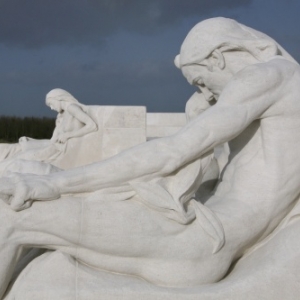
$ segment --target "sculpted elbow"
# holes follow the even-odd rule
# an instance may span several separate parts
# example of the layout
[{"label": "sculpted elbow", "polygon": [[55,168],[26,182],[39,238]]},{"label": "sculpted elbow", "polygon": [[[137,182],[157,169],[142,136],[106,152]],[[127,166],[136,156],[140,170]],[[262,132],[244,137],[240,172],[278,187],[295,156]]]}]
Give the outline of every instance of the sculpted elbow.
[{"label": "sculpted elbow", "polygon": [[97,127],[96,123],[92,122],[94,123],[91,123],[87,125],[90,132],[94,132],[98,130],[98,125]]}]

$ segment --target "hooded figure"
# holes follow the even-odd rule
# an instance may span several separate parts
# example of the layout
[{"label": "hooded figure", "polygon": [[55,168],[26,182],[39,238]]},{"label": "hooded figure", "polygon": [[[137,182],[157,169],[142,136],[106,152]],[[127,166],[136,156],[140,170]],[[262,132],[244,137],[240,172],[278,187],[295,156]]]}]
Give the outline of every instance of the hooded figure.
[{"label": "hooded figure", "polygon": [[185,66],[199,63],[205,59],[216,49],[218,49],[222,52],[237,50],[242,51],[247,51],[260,61],[265,62],[276,55],[280,55],[293,62],[296,62],[278,43],[267,35],[241,24],[234,20],[221,17],[216,18],[207,19],[194,26],[190,31],[181,46],[180,54],[175,57],[175,66],[179,68]]}]

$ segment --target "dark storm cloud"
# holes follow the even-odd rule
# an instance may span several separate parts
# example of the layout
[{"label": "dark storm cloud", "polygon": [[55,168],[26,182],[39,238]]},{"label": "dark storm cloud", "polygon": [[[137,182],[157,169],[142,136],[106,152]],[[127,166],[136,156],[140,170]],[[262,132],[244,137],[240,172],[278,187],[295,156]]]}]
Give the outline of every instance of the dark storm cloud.
[{"label": "dark storm cloud", "polygon": [[64,82],[66,78],[71,81],[78,81],[78,83],[94,85],[98,86],[121,88],[132,85],[143,85],[150,82],[156,84],[165,83],[165,80],[170,80],[175,69],[176,73],[180,74],[180,71],[167,62],[158,61],[146,61],[142,63],[131,63],[129,64],[123,63],[104,62],[92,61],[85,63],[74,62],[62,64],[52,68],[51,72],[44,68],[37,69],[17,70],[13,70],[6,72],[0,72],[0,79],[2,82],[6,82],[29,86],[32,85],[41,85],[49,83]]},{"label": "dark storm cloud", "polygon": [[0,43],[12,46],[12,45],[32,48],[50,45],[75,44],[82,43],[93,43],[98,45],[102,43],[106,37],[119,30],[126,30],[139,33],[148,34],[152,34],[187,17],[196,15],[200,18],[206,14],[224,8],[231,8],[249,5],[253,0],[191,0],[187,1],[181,0],[68,0],[0,0]]},{"label": "dark storm cloud", "polygon": [[[6,72],[0,71],[0,91],[9,87],[11,97],[19,97],[18,104],[12,113],[26,115],[50,115],[51,111],[44,105],[44,99],[47,92],[54,88],[59,87],[67,90],[73,94],[79,101],[86,104],[101,105],[142,105],[147,106],[148,111],[184,111],[185,102],[192,93],[194,89],[187,84],[182,78],[181,72],[171,65],[166,62],[160,61],[146,61],[142,63],[116,64],[111,62],[101,63],[94,61],[87,63],[66,63],[58,67],[54,67],[50,72],[46,69],[32,69],[8,71]],[[2,106],[2,110],[8,114],[12,114],[10,109]]]}]

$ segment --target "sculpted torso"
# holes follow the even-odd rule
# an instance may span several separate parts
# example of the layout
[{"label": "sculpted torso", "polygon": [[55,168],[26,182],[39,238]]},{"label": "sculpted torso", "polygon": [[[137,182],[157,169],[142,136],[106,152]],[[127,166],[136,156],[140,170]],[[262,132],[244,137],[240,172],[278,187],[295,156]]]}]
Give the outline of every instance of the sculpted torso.
[{"label": "sculpted torso", "polygon": [[[236,240],[236,232],[240,232],[239,237],[239,244],[245,237],[249,242],[249,234],[259,239],[267,235],[289,210],[300,191],[297,175],[300,171],[300,162],[298,156],[300,148],[295,141],[300,140],[300,96],[300,89],[298,83],[300,79],[300,69],[298,65],[278,57],[256,66],[255,75],[260,71],[256,68],[263,68],[262,76],[259,80],[263,82],[269,79],[264,72],[271,72],[274,77],[281,80],[271,82],[270,87],[260,96],[258,92],[256,107],[252,108],[250,104],[241,102],[241,106],[248,105],[248,110],[257,109],[261,106],[262,114],[255,120],[239,135],[229,142],[230,152],[229,162],[223,173],[222,179],[217,188],[215,195],[208,203],[213,209],[225,211],[232,217],[231,221],[220,214],[219,217],[224,219],[223,225],[230,228],[225,236],[230,240],[232,227],[236,226],[234,236],[231,241]],[[253,213],[258,217],[253,224]],[[235,254],[240,255],[243,248]],[[250,69],[249,73],[255,71]],[[245,244],[245,248],[250,245]],[[218,202],[221,197],[222,201]],[[264,230],[256,230],[262,228]]]},{"label": "sculpted torso", "polygon": [[[262,101],[270,103],[260,117],[251,124],[240,135],[229,142],[231,154],[229,163],[222,179],[222,186],[218,190],[220,194],[224,194],[226,189],[232,188],[236,191],[244,189],[248,191],[249,197],[253,198],[252,193],[262,194],[271,198],[282,198],[283,193],[294,196],[299,190],[299,186],[293,179],[300,169],[300,162],[298,158],[298,146],[296,142],[300,137],[300,121],[299,117],[300,113],[300,88],[298,83],[300,79],[300,66],[279,58],[269,61],[268,67],[274,69],[271,72],[277,73],[281,78],[280,84],[275,84],[268,92],[263,95]],[[288,180],[289,186],[286,185]]]}]

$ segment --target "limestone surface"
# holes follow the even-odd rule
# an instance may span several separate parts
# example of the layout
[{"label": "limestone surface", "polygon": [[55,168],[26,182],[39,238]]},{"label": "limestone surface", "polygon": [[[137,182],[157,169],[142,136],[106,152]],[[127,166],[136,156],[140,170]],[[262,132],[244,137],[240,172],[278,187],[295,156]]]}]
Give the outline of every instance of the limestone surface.
[{"label": "limestone surface", "polygon": [[[300,66],[276,41],[266,35],[230,19],[214,18],[200,22],[188,33],[174,62],[188,82],[200,90],[190,98],[187,107],[187,124],[174,134],[144,142],[101,161],[65,170],[48,168],[45,175],[15,174],[0,178],[0,296],[4,299],[181,299],[297,299],[299,292],[300,243],[299,238],[300,152]],[[227,161],[223,158],[217,164],[214,149],[223,145],[230,147],[224,151]],[[132,117],[123,119],[118,116],[112,123],[130,129]],[[28,247],[47,250],[44,254],[28,252]],[[208,185],[218,177],[217,186]]]}]

